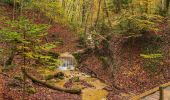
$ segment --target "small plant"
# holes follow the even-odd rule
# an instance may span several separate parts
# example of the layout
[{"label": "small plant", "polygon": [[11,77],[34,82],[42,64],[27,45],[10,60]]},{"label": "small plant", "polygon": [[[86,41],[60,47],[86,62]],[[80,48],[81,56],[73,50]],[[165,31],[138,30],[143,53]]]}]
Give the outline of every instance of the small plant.
[{"label": "small plant", "polygon": [[159,65],[163,57],[163,55],[161,54],[141,54],[139,55],[143,58],[144,62],[144,69],[145,69],[151,72],[157,72],[158,68]]},{"label": "small plant", "polygon": [[34,86],[29,86],[26,88],[26,92],[30,93],[31,94],[35,94],[37,92],[36,88],[32,87]]},{"label": "small plant", "polygon": [[108,66],[109,68],[109,58],[107,57],[102,56],[98,58],[102,61],[103,67],[105,70]]},{"label": "small plant", "polygon": [[161,54],[150,54],[148,55],[144,54],[140,54],[140,56],[146,59],[151,59],[158,58],[162,58],[164,56]]}]

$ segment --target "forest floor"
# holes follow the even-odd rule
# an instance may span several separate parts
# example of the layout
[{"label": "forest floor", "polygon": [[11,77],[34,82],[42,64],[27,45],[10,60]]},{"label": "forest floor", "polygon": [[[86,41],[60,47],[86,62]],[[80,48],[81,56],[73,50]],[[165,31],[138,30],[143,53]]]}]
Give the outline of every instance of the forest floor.
[{"label": "forest floor", "polygon": [[[57,24],[53,24],[49,30],[49,35],[50,40],[58,38],[63,38],[64,42],[64,44],[54,50],[57,52],[61,52],[59,53],[65,52],[69,52],[77,50],[77,48],[75,44],[77,39],[77,38],[74,34],[70,32],[65,28],[64,28]],[[0,96],[3,96],[3,99],[6,100],[22,100],[22,90],[14,89],[9,87],[8,84],[13,82],[12,78],[16,75],[21,74],[20,66],[15,68],[9,71],[7,76],[5,75],[0,74]],[[72,94],[55,91],[52,90],[41,86],[35,85],[34,85],[36,88],[38,92],[35,93],[37,94],[32,95],[26,94],[26,98],[30,100],[59,100],[57,99],[64,100],[79,100],[82,98],[78,95],[74,95]],[[12,9],[12,7],[7,5],[3,5],[5,6],[0,6],[0,18],[4,18],[9,19],[13,18]],[[44,24],[49,23],[45,20],[42,20],[40,16],[39,18],[39,14],[36,14],[35,23],[39,24],[40,23]],[[31,17],[32,12],[28,11],[27,11],[23,13],[25,14],[24,15],[29,18]],[[21,60],[16,57],[14,61],[19,62],[16,60]],[[14,17],[18,17],[16,12]]]},{"label": "forest floor", "polygon": [[[108,84],[107,90],[109,90],[108,100],[127,100],[128,97],[134,94],[137,94],[143,92],[161,84],[170,81],[169,72],[170,72],[170,68],[168,68],[169,61],[167,57],[162,66],[166,66],[164,68],[160,68],[162,72],[167,74],[164,78],[163,74],[155,75],[149,74],[142,68],[141,67],[141,61],[140,63],[141,58],[139,56],[141,50],[140,50],[138,46],[134,45],[131,51],[135,51],[130,53],[128,50],[129,47],[126,47],[124,53],[120,56],[122,56],[122,61],[124,61],[120,68],[117,72],[116,77],[116,82],[113,82],[113,81],[112,77],[108,74],[106,70],[103,70],[102,63],[95,55],[89,55],[81,64],[81,71],[86,73],[90,73],[89,69],[95,73],[99,79],[103,80],[104,82]],[[55,23],[56,24],[52,24],[51,28],[49,30],[48,41],[54,41],[60,39],[63,41],[63,45],[58,46],[54,51],[61,53],[68,52],[73,52],[80,49],[77,45],[78,45],[78,36],[75,34],[68,28]],[[27,94],[27,99],[32,100],[81,100],[81,96],[72,94],[55,91],[41,86],[35,85],[37,92],[36,94]],[[22,90],[18,91],[14,89],[8,87],[7,84],[12,81],[6,76],[0,74],[0,97],[1,99],[2,95],[5,100],[20,100],[22,97]],[[12,18],[12,7],[8,6],[0,6],[0,17],[3,17]],[[42,14],[36,13],[34,22],[37,23],[48,23],[48,21],[45,17],[44,19]],[[21,73],[19,68],[15,68],[8,72],[10,78],[11,77],[18,73]],[[25,11],[23,15],[27,16],[28,18],[32,18],[32,11],[27,10],[29,11]],[[116,83],[120,88],[121,89],[117,89],[111,84]],[[132,57],[132,61],[130,66],[129,64],[129,55],[133,56]],[[169,48],[166,44],[164,47],[164,51],[169,50]],[[14,15],[17,16],[17,13]]]}]

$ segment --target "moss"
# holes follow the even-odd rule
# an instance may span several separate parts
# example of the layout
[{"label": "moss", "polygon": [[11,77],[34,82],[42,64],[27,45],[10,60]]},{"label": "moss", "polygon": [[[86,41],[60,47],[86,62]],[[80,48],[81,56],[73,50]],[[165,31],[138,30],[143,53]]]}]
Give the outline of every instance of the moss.
[{"label": "moss", "polygon": [[56,68],[56,66],[49,66],[48,69],[51,70],[55,70]]},{"label": "moss", "polygon": [[54,85],[55,85],[56,81],[55,79],[52,79],[48,81],[49,84]]},{"label": "moss", "polygon": [[73,55],[79,64],[80,62],[81,64],[81,55],[78,53],[74,53]]},{"label": "moss", "polygon": [[109,61],[108,63],[109,59],[110,58],[102,56],[100,57],[99,58],[100,61],[101,59],[103,66],[104,69],[108,67],[109,65]]},{"label": "moss", "polygon": [[31,86],[30,86],[26,88],[26,91],[31,94],[35,94],[37,92],[36,88],[35,88]]},{"label": "moss", "polygon": [[64,87],[65,83],[67,83],[67,80],[58,80],[58,83],[57,81],[55,85],[60,87]]},{"label": "moss", "polygon": [[54,78],[54,76],[52,75],[46,75],[45,78],[45,80],[49,80]]},{"label": "moss", "polygon": [[75,82],[79,82],[80,80],[80,78],[76,76],[72,78],[71,77],[70,81]]},{"label": "moss", "polygon": [[49,80],[54,78],[57,79],[64,79],[64,73],[62,72],[58,72],[54,73],[56,72],[53,72],[49,73],[44,73],[40,74],[45,78],[43,79]]},{"label": "moss", "polygon": [[13,77],[15,78],[14,79],[21,81],[23,81],[23,77],[21,75],[17,75]]},{"label": "moss", "polygon": [[64,79],[64,73],[62,72],[58,72],[58,73],[54,75],[54,77],[60,79]]}]

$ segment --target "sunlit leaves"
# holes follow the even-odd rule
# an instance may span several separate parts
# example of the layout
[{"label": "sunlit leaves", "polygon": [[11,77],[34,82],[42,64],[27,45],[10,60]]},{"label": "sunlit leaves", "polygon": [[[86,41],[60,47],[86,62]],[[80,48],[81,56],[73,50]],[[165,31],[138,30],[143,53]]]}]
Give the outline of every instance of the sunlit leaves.
[{"label": "sunlit leaves", "polygon": [[35,50],[43,50],[48,51],[56,47],[56,45],[51,43],[46,43],[46,44],[39,46],[34,47],[37,49]]},{"label": "sunlit leaves", "polygon": [[39,53],[32,52],[31,52],[24,53],[25,56],[30,59],[30,58],[36,60],[37,60],[41,63],[47,64],[53,66],[57,66],[63,63],[62,62],[62,61],[58,59],[55,59],[51,56],[47,54]]},{"label": "sunlit leaves", "polygon": [[128,13],[126,14],[120,18],[118,23],[117,24],[115,28],[115,30],[120,30],[119,32],[122,34],[127,34],[131,35],[128,33],[141,34],[148,32],[155,32],[155,33],[159,31],[159,24],[161,24],[163,22],[164,18],[158,15],[144,14],[135,15],[131,15]]},{"label": "sunlit leaves", "polygon": [[7,45],[12,45],[10,49],[9,47],[9,50],[14,50],[11,48],[15,47],[17,51],[20,55],[25,57],[30,60],[37,60],[42,64],[54,65],[56,66],[59,62],[59,60],[50,55],[48,55],[48,52],[50,52],[50,50],[56,47],[55,43],[44,43],[43,39],[48,33],[48,31],[49,25],[43,24],[35,24],[33,23],[29,20],[22,17],[17,20],[12,20],[14,21],[8,20],[3,23],[7,26],[0,30],[0,40],[3,42],[7,43]]},{"label": "sunlit leaves", "polygon": [[16,39],[16,41],[20,39],[21,39],[21,34],[17,32],[9,30],[10,29],[5,28],[5,29],[0,30],[0,41],[4,41],[8,42],[11,41],[15,41]]},{"label": "sunlit leaves", "polygon": [[146,59],[151,59],[158,58],[162,58],[164,56],[161,54],[140,54],[140,56]]},{"label": "sunlit leaves", "polygon": [[34,8],[37,9],[46,16],[50,19],[55,20],[53,21],[61,23],[65,22],[66,23],[65,19],[66,21],[67,19],[64,13],[65,12],[63,8],[61,6],[59,1],[56,1],[42,0],[39,1],[33,0],[32,5],[34,5]]}]

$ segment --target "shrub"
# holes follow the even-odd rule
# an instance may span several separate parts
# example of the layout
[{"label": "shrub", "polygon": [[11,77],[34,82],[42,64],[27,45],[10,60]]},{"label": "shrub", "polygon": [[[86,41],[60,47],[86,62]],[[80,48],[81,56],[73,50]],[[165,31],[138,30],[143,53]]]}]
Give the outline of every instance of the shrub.
[{"label": "shrub", "polygon": [[55,57],[52,55],[47,54],[51,51],[51,49],[56,47],[56,45],[52,43],[44,43],[42,39],[47,35],[47,33],[48,25],[42,24],[34,24],[30,21],[29,20],[24,18],[20,18],[19,20],[11,21],[5,21],[6,27],[3,27],[1,31],[0,29],[0,41],[4,42],[9,46],[7,51],[12,50],[12,54],[11,52],[9,59],[10,58],[12,57],[11,61],[16,53],[16,52],[21,56],[23,56],[27,58],[29,60],[33,60],[38,62],[42,64],[46,64],[52,66],[58,65],[61,62]]}]

